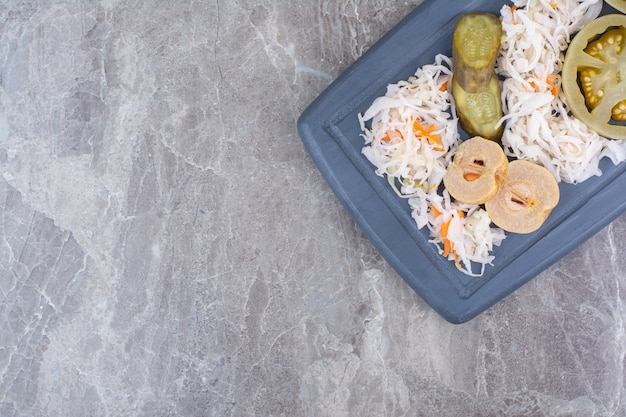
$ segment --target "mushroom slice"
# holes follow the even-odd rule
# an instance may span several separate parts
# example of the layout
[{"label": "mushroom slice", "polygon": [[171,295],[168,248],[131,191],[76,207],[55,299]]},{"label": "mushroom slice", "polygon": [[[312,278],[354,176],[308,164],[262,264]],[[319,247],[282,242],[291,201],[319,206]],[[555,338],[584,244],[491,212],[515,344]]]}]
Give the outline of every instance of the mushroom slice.
[{"label": "mushroom slice", "polygon": [[508,160],[499,143],[476,136],[461,143],[457,149],[453,160],[448,166],[447,171],[443,179],[444,185],[452,197],[461,202],[472,204],[482,204],[495,196],[507,177],[508,165]]},{"label": "mushroom slice", "polygon": [[543,166],[524,160],[516,160],[509,163],[509,171],[503,186],[494,198],[485,203],[485,208],[493,223],[506,231],[517,233],[530,233],[539,229],[559,201],[560,195],[558,184],[553,175]]}]

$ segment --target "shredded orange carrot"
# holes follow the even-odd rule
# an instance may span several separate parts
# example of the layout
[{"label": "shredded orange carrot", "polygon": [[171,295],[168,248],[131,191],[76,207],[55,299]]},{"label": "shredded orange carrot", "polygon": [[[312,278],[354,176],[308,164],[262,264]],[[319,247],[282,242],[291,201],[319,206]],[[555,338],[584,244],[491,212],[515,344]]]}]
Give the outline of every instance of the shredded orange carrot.
[{"label": "shredded orange carrot", "polygon": [[441,225],[440,236],[443,240],[443,242],[444,246],[442,256],[447,257],[452,249],[452,245],[450,241],[446,236],[447,236],[449,227],[451,222],[451,219]]},{"label": "shredded orange carrot", "polygon": [[453,249],[452,248],[452,244],[449,239],[445,239],[443,240],[444,246],[444,250],[443,248],[442,256],[447,257],[449,256],[450,252],[455,253]]},{"label": "shredded orange carrot", "polygon": [[[551,74],[553,75],[548,75],[546,82],[550,87],[551,95],[552,93],[553,97],[557,97],[558,95],[558,88],[556,82],[558,79],[558,75],[557,75]],[[537,84],[533,81],[532,80],[529,84],[532,89],[537,90],[538,88]]]},{"label": "shredded orange carrot", "polygon": [[549,3],[550,7],[553,8],[553,9],[557,7],[557,3],[551,2],[553,3]]},{"label": "shredded orange carrot", "polygon": [[554,97],[558,97],[558,89],[556,83],[558,79],[558,75],[550,74],[552,75],[548,75],[546,82],[550,85],[551,89],[551,92]]},{"label": "shredded orange carrot", "polygon": [[451,219],[449,219],[449,220],[443,223],[441,227],[440,233],[440,237],[444,238],[447,236],[449,227],[451,222]]},{"label": "shredded orange carrot", "polygon": [[442,90],[442,92],[447,90],[448,86],[448,81],[445,81],[441,86],[439,89],[441,92]]},{"label": "shredded orange carrot", "polygon": [[456,251],[453,251],[455,266],[458,268],[456,269],[461,269],[461,265],[457,255]]},{"label": "shredded orange carrot", "polygon": [[[458,261],[458,257],[453,244],[447,237],[449,228],[452,218],[450,218],[447,222],[443,223],[440,230],[440,236],[443,240],[444,247],[443,249],[442,256],[447,257],[451,252],[455,258],[455,262],[459,267]],[[461,210],[457,210],[457,212],[462,219],[464,216],[464,212]],[[442,214],[432,206],[431,207],[434,213],[439,213],[435,216]]]},{"label": "shredded orange carrot", "polygon": [[511,13],[513,16],[513,24],[516,25],[517,23],[516,19],[515,18],[514,14],[517,8],[517,6],[513,5],[510,6]]},{"label": "shredded orange carrot", "polygon": [[432,205],[430,206],[433,213],[435,217],[437,217],[441,215],[442,213],[434,206]]},{"label": "shredded orange carrot", "polygon": [[403,137],[402,133],[398,130],[393,130],[395,131],[387,131],[383,137],[381,137],[381,141],[385,142],[389,142],[391,139],[398,138],[403,139]]},{"label": "shredded orange carrot", "polygon": [[436,144],[435,150],[443,152],[445,150],[441,139],[439,135],[433,133],[435,129],[435,125],[431,125],[427,128],[424,128],[417,119],[413,124],[413,128],[416,136],[424,137],[432,143]]}]

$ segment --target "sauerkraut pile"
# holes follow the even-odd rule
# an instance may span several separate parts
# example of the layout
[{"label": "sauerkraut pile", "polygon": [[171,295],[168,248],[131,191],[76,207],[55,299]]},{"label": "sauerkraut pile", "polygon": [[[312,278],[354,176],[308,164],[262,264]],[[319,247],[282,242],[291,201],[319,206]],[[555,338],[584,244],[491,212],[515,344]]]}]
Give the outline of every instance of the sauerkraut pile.
[{"label": "sauerkraut pile", "polygon": [[[471,276],[482,276],[487,264],[492,264],[494,257],[491,253],[505,238],[505,231],[493,226],[483,206],[455,202],[442,185],[442,179],[461,139],[453,100],[448,87],[452,74],[451,58],[438,54],[433,64],[423,66],[410,78],[388,86],[386,94],[374,100],[365,113],[358,115],[365,143],[362,152],[375,167],[377,175],[385,177],[397,194],[407,199],[418,229],[429,228],[430,242],[436,245],[440,254],[454,263],[459,270]],[[585,24],[599,15],[602,0],[515,0],[512,5],[503,6],[500,13],[503,30],[503,39],[495,70],[502,79],[502,101],[505,114],[501,121],[505,125],[502,143],[507,156],[528,160],[544,166],[552,172],[558,181],[578,183],[601,173],[599,166],[601,158],[608,157],[616,164],[626,159],[625,141],[615,141],[601,137],[569,114],[561,92],[559,74],[570,37]]]},{"label": "sauerkraut pile", "polygon": [[505,79],[502,84],[503,106],[505,115],[501,121],[505,126],[502,142],[506,154],[514,158],[528,160],[542,165],[552,172],[557,180],[569,183],[579,183],[595,175],[602,175],[598,165],[603,157],[608,157],[616,164],[625,159],[625,149],[623,141],[616,141],[601,137],[576,118],[569,115],[560,86],[560,72],[563,64],[564,54],[572,35],[589,22],[597,17],[602,7],[602,0],[563,0],[550,2],[541,0],[517,0],[510,6],[504,6],[500,11],[504,37],[496,67],[497,73]]},{"label": "sauerkraut pile", "polygon": [[[408,80],[389,85],[385,96],[377,98],[366,112],[359,116],[365,144],[362,152],[376,168],[376,173],[387,178],[391,187],[401,196],[407,198],[418,228],[428,227],[432,243],[438,246],[440,254],[455,262],[458,269],[469,275],[482,275],[485,265],[494,261],[490,251],[504,239],[504,232],[500,229],[490,227],[491,221],[482,207],[453,201],[446,190],[441,187],[443,177],[460,139],[452,98],[447,87],[452,75],[450,58],[438,54],[434,64],[421,67]],[[481,264],[479,273],[472,270],[472,263]],[[365,126],[371,120],[371,129]]]}]

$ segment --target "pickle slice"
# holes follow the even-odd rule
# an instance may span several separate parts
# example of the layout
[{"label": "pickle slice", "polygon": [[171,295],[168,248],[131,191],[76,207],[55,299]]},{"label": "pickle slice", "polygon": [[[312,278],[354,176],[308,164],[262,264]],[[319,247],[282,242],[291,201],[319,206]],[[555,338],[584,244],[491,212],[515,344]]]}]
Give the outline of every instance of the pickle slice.
[{"label": "pickle slice", "polygon": [[456,24],[453,36],[453,70],[459,84],[466,92],[477,93],[486,88],[490,81],[500,46],[502,35],[502,27],[499,19],[495,14],[479,12],[470,12],[461,16]]},{"label": "pickle slice", "polygon": [[487,139],[495,141],[499,141],[503,132],[503,124],[496,128],[496,125],[503,115],[501,101],[501,91],[499,81],[495,71],[492,71],[489,83],[486,88],[477,93],[470,93],[464,90],[458,82],[458,78],[455,73],[452,79],[452,93],[455,103],[457,115],[462,128],[471,136],[480,136]]}]

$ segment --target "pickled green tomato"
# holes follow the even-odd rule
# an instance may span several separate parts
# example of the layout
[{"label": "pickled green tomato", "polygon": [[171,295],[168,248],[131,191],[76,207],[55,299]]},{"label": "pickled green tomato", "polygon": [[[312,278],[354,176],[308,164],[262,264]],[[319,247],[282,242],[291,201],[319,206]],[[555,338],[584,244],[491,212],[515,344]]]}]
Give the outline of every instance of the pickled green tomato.
[{"label": "pickled green tomato", "polygon": [[562,86],[568,107],[576,117],[597,133],[608,138],[619,139],[626,139],[626,125],[618,123],[626,121],[626,55],[623,51],[626,47],[626,15],[613,14],[600,17],[590,23],[577,33],[568,47],[562,71]]}]

